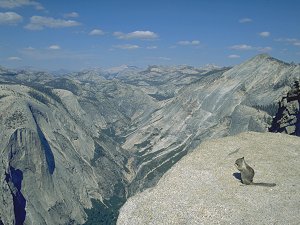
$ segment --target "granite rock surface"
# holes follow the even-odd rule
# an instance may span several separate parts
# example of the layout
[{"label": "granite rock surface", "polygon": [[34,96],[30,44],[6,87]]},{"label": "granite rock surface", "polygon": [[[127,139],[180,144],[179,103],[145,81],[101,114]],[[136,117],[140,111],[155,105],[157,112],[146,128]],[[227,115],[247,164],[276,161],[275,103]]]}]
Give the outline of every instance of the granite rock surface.
[{"label": "granite rock surface", "polygon": [[[235,136],[206,141],[199,146],[196,150],[183,158],[170,170],[164,175],[156,186],[130,198],[121,209],[117,224],[121,225],[172,224],[268,224],[299,224],[300,190],[300,153],[299,149],[300,141],[298,137],[281,134],[248,132]],[[276,187],[265,187],[241,184],[238,172],[234,165],[235,160],[244,156],[248,164],[254,168],[255,172],[254,182],[276,183]]]}]

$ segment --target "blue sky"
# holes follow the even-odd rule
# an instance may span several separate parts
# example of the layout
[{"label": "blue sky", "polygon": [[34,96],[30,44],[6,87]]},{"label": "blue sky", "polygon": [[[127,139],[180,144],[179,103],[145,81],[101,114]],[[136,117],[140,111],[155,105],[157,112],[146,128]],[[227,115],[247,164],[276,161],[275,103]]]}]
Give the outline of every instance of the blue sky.
[{"label": "blue sky", "polygon": [[167,65],[186,65],[201,66],[207,64],[214,64],[224,66],[237,64],[259,53],[267,53],[275,57],[288,62],[300,63],[300,0],[250,0],[151,0],[55,0],[0,0],[0,66],[18,68],[26,66],[42,69],[52,70],[65,69],[78,70],[96,67],[108,68],[125,64],[143,67],[154,64]]}]

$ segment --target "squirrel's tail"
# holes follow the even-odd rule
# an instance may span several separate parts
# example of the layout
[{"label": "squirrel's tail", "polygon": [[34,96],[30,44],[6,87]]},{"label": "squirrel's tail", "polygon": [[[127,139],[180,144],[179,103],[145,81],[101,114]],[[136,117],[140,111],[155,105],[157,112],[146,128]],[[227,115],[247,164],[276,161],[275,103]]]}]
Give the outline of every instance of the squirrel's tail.
[{"label": "squirrel's tail", "polygon": [[250,183],[253,185],[261,186],[268,187],[273,187],[277,185],[274,183]]}]

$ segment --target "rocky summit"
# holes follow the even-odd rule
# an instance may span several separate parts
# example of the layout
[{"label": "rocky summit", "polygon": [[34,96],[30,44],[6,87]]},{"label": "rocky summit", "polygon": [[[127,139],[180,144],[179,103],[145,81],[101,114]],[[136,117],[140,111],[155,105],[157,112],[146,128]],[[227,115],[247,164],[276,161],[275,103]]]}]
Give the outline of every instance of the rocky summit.
[{"label": "rocky summit", "polygon": [[245,131],[266,132],[271,125],[278,108],[277,104],[283,94],[290,90],[290,85],[300,77],[300,65],[282,62],[268,55],[262,54],[231,68],[208,67],[196,68],[188,66],[166,67],[153,65],[145,69],[125,66],[114,70],[89,70],[61,75],[29,70],[11,70],[0,67],[0,196],[2,204],[0,208],[0,224],[115,224],[119,208],[131,196],[155,185],[166,172],[185,155],[192,151],[204,140],[238,134]]},{"label": "rocky summit", "polygon": [[[130,198],[121,209],[117,225],[175,224],[195,224],[199,225],[212,224],[289,224],[294,225],[299,224],[300,190],[300,161],[299,154],[300,138],[284,134],[262,133],[249,132],[230,137],[211,140],[204,142],[193,152],[183,158],[164,175],[156,186]],[[276,187],[266,187],[242,184],[240,180],[240,174],[234,165],[235,159],[244,157],[246,161],[255,170],[254,182],[276,183]]]}]

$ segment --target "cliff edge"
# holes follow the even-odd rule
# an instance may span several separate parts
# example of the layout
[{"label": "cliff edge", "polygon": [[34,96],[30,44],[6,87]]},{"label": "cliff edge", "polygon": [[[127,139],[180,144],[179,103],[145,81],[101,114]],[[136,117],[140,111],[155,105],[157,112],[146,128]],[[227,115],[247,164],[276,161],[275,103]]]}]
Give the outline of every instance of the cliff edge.
[{"label": "cliff edge", "polygon": [[[127,225],[144,224],[298,224],[299,220],[300,196],[300,141],[299,137],[283,134],[246,132],[239,135],[204,142],[193,152],[182,159],[169,171],[165,174],[156,186],[130,198],[121,209],[117,224]],[[276,183],[276,187],[246,186],[240,183],[238,172],[234,165],[235,160],[244,156],[248,164],[254,168],[255,172],[254,182],[263,182]]]}]

